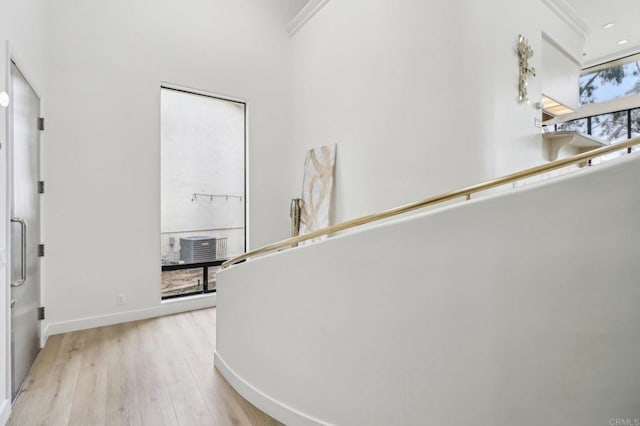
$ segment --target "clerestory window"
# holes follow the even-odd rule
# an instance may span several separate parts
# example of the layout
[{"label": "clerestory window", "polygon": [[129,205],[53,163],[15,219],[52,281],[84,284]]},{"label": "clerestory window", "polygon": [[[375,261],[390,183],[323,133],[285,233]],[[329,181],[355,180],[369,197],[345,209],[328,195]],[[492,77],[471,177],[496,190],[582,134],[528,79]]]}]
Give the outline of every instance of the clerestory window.
[{"label": "clerestory window", "polygon": [[583,105],[593,103],[603,102],[640,93],[640,54],[636,54],[625,58],[593,67],[583,70],[579,82],[580,103]]}]

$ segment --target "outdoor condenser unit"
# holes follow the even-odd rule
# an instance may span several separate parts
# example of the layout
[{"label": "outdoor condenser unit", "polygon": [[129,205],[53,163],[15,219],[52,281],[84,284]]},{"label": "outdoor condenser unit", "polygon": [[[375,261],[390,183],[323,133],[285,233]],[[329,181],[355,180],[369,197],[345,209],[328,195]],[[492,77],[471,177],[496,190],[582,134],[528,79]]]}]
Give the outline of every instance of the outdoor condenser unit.
[{"label": "outdoor condenser unit", "polygon": [[186,263],[196,263],[214,261],[216,258],[216,238],[203,236],[195,236],[191,237],[186,237],[180,238],[180,260]]}]

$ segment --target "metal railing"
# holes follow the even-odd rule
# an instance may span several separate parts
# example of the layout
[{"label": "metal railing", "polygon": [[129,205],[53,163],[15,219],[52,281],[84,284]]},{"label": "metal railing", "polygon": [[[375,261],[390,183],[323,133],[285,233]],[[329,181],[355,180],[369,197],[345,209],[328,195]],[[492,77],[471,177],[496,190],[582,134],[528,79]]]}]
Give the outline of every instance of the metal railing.
[{"label": "metal railing", "polygon": [[595,136],[601,139],[604,135],[610,138],[607,142],[613,143],[618,140],[626,138],[631,139],[634,133],[640,135],[640,106],[632,108],[605,112],[594,115],[577,118],[566,121],[553,124],[547,127],[554,126],[554,130],[558,131],[565,130],[574,130],[592,136],[595,129],[604,127],[600,134]]},{"label": "metal railing", "polygon": [[463,197],[469,200],[472,194],[487,190],[571,165],[587,161],[593,158],[617,151],[624,150],[640,144],[640,136],[617,144],[595,149],[572,157],[554,161],[549,163],[510,174],[478,184],[442,194],[381,212],[364,216],[302,235],[277,242],[248,252],[234,258],[222,264],[223,269],[232,265],[276,250],[289,248],[301,242],[343,231],[360,226],[451,200]]}]

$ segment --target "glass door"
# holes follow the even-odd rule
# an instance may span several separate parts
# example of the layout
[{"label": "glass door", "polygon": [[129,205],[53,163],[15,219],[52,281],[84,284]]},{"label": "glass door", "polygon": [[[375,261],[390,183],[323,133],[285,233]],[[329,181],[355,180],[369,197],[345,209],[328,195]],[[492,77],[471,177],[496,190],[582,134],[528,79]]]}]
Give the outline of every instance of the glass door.
[{"label": "glass door", "polygon": [[12,397],[15,398],[39,350],[38,308],[40,304],[40,261],[38,255],[38,247],[40,243],[40,204],[38,188],[40,161],[40,132],[38,128],[38,118],[40,114],[40,99],[16,65],[11,63],[11,79],[12,101],[10,105],[11,121],[12,192],[11,243],[11,305]]}]

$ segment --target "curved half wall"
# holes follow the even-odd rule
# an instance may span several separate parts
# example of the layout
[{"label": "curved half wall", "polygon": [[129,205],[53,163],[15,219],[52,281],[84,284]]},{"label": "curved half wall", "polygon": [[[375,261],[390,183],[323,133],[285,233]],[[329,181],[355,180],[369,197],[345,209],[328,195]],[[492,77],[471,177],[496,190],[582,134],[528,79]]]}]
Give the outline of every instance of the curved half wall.
[{"label": "curved half wall", "polygon": [[640,346],[638,336],[640,321],[640,157],[634,156],[542,183],[410,217],[243,263],[221,273],[218,278],[216,367],[244,397],[269,414],[287,424],[403,425],[424,424],[550,425],[555,424],[604,425],[612,418],[640,418]]}]

